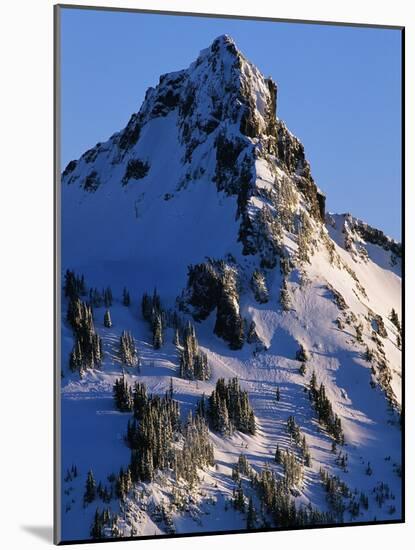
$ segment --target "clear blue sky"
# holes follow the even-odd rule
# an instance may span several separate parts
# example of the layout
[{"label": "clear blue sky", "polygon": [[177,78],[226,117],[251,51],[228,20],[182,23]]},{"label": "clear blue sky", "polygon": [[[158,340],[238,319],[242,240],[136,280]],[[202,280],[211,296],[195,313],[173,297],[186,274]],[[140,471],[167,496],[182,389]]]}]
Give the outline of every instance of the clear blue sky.
[{"label": "clear blue sky", "polygon": [[110,135],[124,127],[132,113],[139,110],[147,87],[156,85],[160,74],[185,68],[220,34],[231,34],[239,48],[266,76],[272,76],[279,88],[277,115],[285,121],[290,130],[302,140],[317,184],[327,195],[327,209],[336,212],[350,212],[397,239],[401,239],[401,34],[399,30],[376,29],[208,18],[88,10],[62,9],[62,167],[99,141],[105,141]]}]

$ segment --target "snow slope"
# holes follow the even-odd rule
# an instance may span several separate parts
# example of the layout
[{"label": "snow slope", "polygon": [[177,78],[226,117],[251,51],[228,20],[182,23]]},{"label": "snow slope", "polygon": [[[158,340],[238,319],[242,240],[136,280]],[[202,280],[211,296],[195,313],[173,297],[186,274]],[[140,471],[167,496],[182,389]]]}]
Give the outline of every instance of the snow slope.
[{"label": "snow slope", "polygon": [[[82,505],[86,473],[92,468],[97,481],[105,482],[108,475],[128,466],[130,453],[123,440],[129,414],[116,411],[111,392],[115,380],[125,370],[128,381],[143,380],[152,394],[165,394],[173,378],[175,399],[179,402],[184,419],[202,394],[210,395],[218,378],[238,377],[249,395],[259,429],[254,437],[237,432],[227,438],[211,431],[217,465],[200,473],[200,485],[190,492],[178,483],[175,487],[186,501],[181,509],[172,505],[172,519],[176,533],[246,529],[246,516],[229,504],[235,484],[230,472],[242,451],[257,472],[266,464],[281,475],[274,461],[275,447],[287,448],[291,445],[285,422],[293,414],[309,445],[313,464],[305,468],[304,481],[293,493],[295,500],[323,511],[330,511],[319,475],[320,467],[341,478],[353,492],[367,494],[369,505],[354,516],[346,510],[343,522],[401,519],[401,432],[399,422],[401,395],[401,352],[397,344],[397,329],[388,318],[393,307],[401,319],[400,245],[348,215],[325,215],[323,195],[314,184],[302,145],[276,116],[276,86],[239,53],[231,38],[224,36],[214,41],[187,70],[161,76],[159,86],[149,89],[140,111],[132,117],[126,128],[66,167],[62,177],[62,268],[84,274],[88,286],[100,288],[111,286],[115,299],[111,308],[112,328],[103,327],[104,308],[94,308],[95,328],[103,340],[105,358],[100,370],[89,370],[81,377],[68,369],[68,357],[75,341],[65,318],[67,302],[63,297],[61,406],[62,410],[62,540],[88,539],[96,505]],[[153,349],[149,327],[140,314],[141,296],[157,287],[164,308],[173,310],[187,283],[188,266],[206,262],[206,258],[231,259],[238,271],[239,311],[248,324],[253,320],[263,348],[247,343],[239,350],[233,350],[214,333],[215,311],[196,326],[198,339],[213,371],[210,381],[183,380],[178,375],[179,358],[170,327],[165,330],[165,343],[160,350]],[[138,483],[124,504],[113,499],[109,507],[120,514],[119,529],[123,536],[169,533],[156,507],[171,500],[173,485],[169,472],[158,472],[153,483]],[[318,421],[306,391],[313,371],[319,383],[323,382],[335,413],[341,418],[346,442],[343,450],[348,456],[347,468],[340,466],[332,449],[332,439]],[[288,275],[280,267],[264,265],[263,230],[256,222],[265,205],[279,225],[283,209],[291,220],[277,240],[280,257],[291,264]],[[132,331],[142,359],[141,372],[121,366],[117,349],[122,330]],[[256,300],[250,284],[253,271],[263,271],[270,299],[265,304]],[[296,353],[301,343],[309,355],[305,375],[301,375]],[[390,495],[380,506],[376,498],[381,483],[388,484]],[[279,297],[285,280],[291,305],[283,309]],[[127,286],[133,299],[129,308],[121,304],[122,287]],[[387,336],[376,337],[376,315],[382,318]],[[65,481],[66,471],[76,464],[78,477]],[[307,260],[300,259],[305,232],[307,226]],[[367,347],[379,359],[367,360]],[[179,315],[191,319],[191,307]],[[274,399],[277,386],[282,400]]]}]

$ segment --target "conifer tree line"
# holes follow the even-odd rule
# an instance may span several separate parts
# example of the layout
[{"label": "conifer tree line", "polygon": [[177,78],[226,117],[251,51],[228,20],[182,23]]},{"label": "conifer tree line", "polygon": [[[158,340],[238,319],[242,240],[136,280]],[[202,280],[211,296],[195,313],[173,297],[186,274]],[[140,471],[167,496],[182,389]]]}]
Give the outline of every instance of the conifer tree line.
[{"label": "conifer tree line", "polygon": [[[346,508],[344,501],[344,499],[350,498],[352,494],[346,483],[341,480],[338,476],[329,474],[326,469],[320,468],[320,477],[324,488],[326,492],[326,499],[332,511],[335,515],[338,521],[343,521],[343,515]],[[365,504],[365,499],[363,494],[362,502]]]},{"label": "conifer tree line", "polygon": [[113,302],[113,296],[111,288],[107,286],[107,288],[100,291],[96,288],[90,288],[89,293],[89,301],[92,306],[97,308],[105,306],[107,308],[111,307]]},{"label": "conifer tree line", "polygon": [[[103,349],[102,340],[95,330],[94,322],[93,307],[100,307],[104,305],[107,309],[104,314],[104,326],[109,329],[112,325],[111,315],[109,309],[113,302],[113,295],[110,286],[100,292],[95,288],[90,288],[88,293],[83,274],[79,277],[72,270],[67,270],[64,277],[64,294],[68,299],[67,319],[73,330],[75,338],[75,343],[69,358],[69,368],[82,374],[87,368],[100,368],[103,358]],[[120,354],[123,362],[128,365],[135,365],[139,362],[133,339],[129,333],[123,334],[120,344]],[[129,292],[124,288],[123,300],[129,300]],[[87,294],[89,298],[89,302],[80,299]]]},{"label": "conifer tree line", "polygon": [[212,374],[208,363],[207,354],[200,350],[196,335],[194,326],[189,322],[185,326],[181,336],[177,328],[176,331],[175,341],[180,353],[179,373],[182,378],[193,380],[208,380]]},{"label": "conifer tree line", "polygon": [[392,309],[389,318],[396,328],[397,329],[396,342],[397,347],[400,349],[402,344],[402,327],[397,313],[395,309],[393,307]]},{"label": "conifer tree line", "polygon": [[231,257],[228,262],[221,260],[214,260],[210,258],[206,262],[188,267],[188,280],[186,294],[182,296],[180,307],[185,310],[187,303],[193,306],[193,316],[198,321],[206,319],[210,313],[216,309],[216,320],[214,328],[215,334],[227,341],[231,349],[241,349],[244,343],[244,323],[240,313],[239,300],[240,302],[239,291],[238,271],[234,264],[235,260]]},{"label": "conifer tree line", "polygon": [[[180,410],[178,402],[171,398],[173,393],[172,387],[163,397],[148,395],[145,384],[137,382],[131,388],[123,377],[116,380],[114,387],[114,398],[116,406],[120,411],[133,413],[133,417],[128,423],[126,437],[126,441],[131,450],[131,459],[128,471],[123,474],[131,477],[132,482],[143,481],[151,481],[156,470],[172,469],[176,477],[184,479],[191,485],[198,481],[197,469],[214,464],[213,446],[210,441],[208,427],[205,419],[200,416],[190,416],[183,426],[180,420]],[[125,479],[122,483],[127,487],[129,479]],[[177,443],[182,443],[182,448],[177,448]],[[125,494],[130,489],[120,490]]]},{"label": "conifer tree line", "polygon": [[77,466],[73,464],[70,469],[68,468],[65,476],[64,481],[67,482],[73,481],[77,476],[78,478],[78,471]]},{"label": "conifer tree line", "polygon": [[[306,448],[305,452],[301,459],[290,449],[283,449],[282,451],[277,443],[275,454],[275,462],[283,468],[283,479],[287,488],[290,488],[301,485],[304,473],[304,466],[309,466],[311,463],[311,458],[308,452],[308,448]],[[300,438],[300,445],[302,444],[302,440]],[[303,448],[299,447],[301,451],[301,453]],[[309,462],[306,464],[306,459]]]},{"label": "conifer tree line", "polygon": [[344,443],[344,433],[343,431],[340,417],[335,413],[333,411],[331,403],[329,399],[326,395],[326,390],[324,384],[322,383],[318,386],[315,372],[313,371],[310,382],[309,396],[315,410],[316,410],[319,422],[324,425],[328,432],[338,444],[343,445]]},{"label": "conifer tree line", "polygon": [[131,387],[126,380],[124,375],[122,375],[121,378],[115,380],[113,388],[113,396],[115,401],[115,405],[117,409],[121,412],[128,412],[132,411],[133,407],[134,397],[133,391]]},{"label": "conifer tree line", "polygon": [[151,481],[155,470],[171,467],[172,461],[172,445],[175,435],[180,428],[180,416],[178,403],[167,395],[162,398],[158,396],[149,396],[139,411],[134,409],[134,418],[128,422],[126,441],[131,450],[131,474],[134,481]]},{"label": "conifer tree line", "polygon": [[122,363],[128,366],[140,366],[140,359],[137,350],[134,338],[130,332],[124,330],[120,337],[120,345],[119,350],[120,356]]},{"label": "conifer tree line", "polygon": [[402,330],[398,315],[395,309],[393,307],[392,309],[389,318],[396,328],[399,334],[401,334]]},{"label": "conifer tree line", "polygon": [[161,306],[160,297],[155,288],[152,296],[145,293],[142,298],[142,302],[141,306],[143,318],[150,324],[153,336],[153,345],[155,349],[159,349],[162,347],[164,338],[163,332],[165,324],[165,314]]},{"label": "conifer tree line", "polygon": [[78,371],[81,375],[84,370],[90,368],[99,368],[102,362],[103,357],[102,340],[96,332],[94,327],[92,307],[74,295],[69,298],[67,315],[67,319],[73,330],[75,338],[75,344],[69,358],[69,366],[72,371]]},{"label": "conifer tree line", "polygon": [[118,538],[121,534],[119,529],[117,525],[118,519],[118,515],[113,513],[109,508],[104,508],[101,512],[97,507],[91,527],[90,531],[90,535],[93,540],[101,540],[105,538]]},{"label": "conifer tree line", "polygon": [[[232,477],[236,484],[232,500],[234,507],[247,515],[247,529],[276,527],[283,528],[332,523],[333,515],[313,509],[310,505],[306,507],[302,506],[297,507],[295,502],[290,493],[290,488],[294,483],[286,477],[282,479],[277,477],[273,471],[267,466],[258,473],[252,468],[244,455],[240,455],[238,461],[233,468]],[[257,511],[253,504],[252,493],[247,497],[243,489],[243,482],[245,478],[248,483],[245,490],[246,494],[250,490],[255,492],[259,500],[260,505]]]},{"label": "conifer tree line", "polygon": [[85,296],[87,292],[85,282],[84,275],[78,276],[75,273],[75,272],[68,269],[64,276],[64,293],[65,297],[70,298],[76,298],[81,296]]},{"label": "conifer tree line", "polygon": [[89,470],[87,476],[85,487],[84,498],[83,497],[84,503],[84,505],[88,504],[94,501],[96,497],[96,484],[94,476],[92,470]]},{"label": "conifer tree line", "polygon": [[216,386],[206,403],[206,397],[203,395],[197,406],[197,414],[207,418],[211,429],[222,434],[230,434],[235,430],[254,435],[256,431],[256,425],[254,413],[249,401],[248,393],[240,388],[239,379],[236,377],[226,381],[222,378],[218,379]]},{"label": "conifer tree line", "polygon": [[289,416],[287,420],[287,430],[292,440],[295,444],[299,450],[303,459],[304,466],[311,467],[311,454],[304,434],[302,434],[301,430],[294,417],[295,416]]},{"label": "conifer tree line", "polygon": [[306,507],[303,506],[297,507],[294,500],[291,496],[285,480],[276,479],[275,474],[266,466],[260,473],[255,475],[252,481],[252,485],[256,490],[262,505],[271,520],[272,525],[279,528],[298,527],[323,524],[331,522],[332,516],[314,509],[310,506]]},{"label": "conifer tree line", "polygon": [[181,478],[188,482],[190,486],[194,486],[199,480],[197,473],[197,468],[203,468],[207,466],[213,466],[215,463],[213,446],[210,440],[208,426],[204,418],[198,415],[193,416],[190,412],[187,422],[182,430],[183,442],[183,446],[181,450],[175,452],[173,458],[173,468],[176,478]]}]

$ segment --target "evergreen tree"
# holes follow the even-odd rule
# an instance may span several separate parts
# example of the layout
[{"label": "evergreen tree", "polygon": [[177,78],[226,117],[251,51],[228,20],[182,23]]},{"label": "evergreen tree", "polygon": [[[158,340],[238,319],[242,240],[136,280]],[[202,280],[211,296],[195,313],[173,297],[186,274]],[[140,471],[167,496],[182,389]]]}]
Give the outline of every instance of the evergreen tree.
[{"label": "evergreen tree", "polygon": [[72,300],[80,297],[86,295],[86,288],[85,284],[84,275],[78,276],[72,271],[68,269],[65,274],[64,279],[64,296]]},{"label": "evergreen tree", "polygon": [[140,359],[136,348],[135,341],[131,333],[127,331],[123,331],[120,337],[120,345],[119,352],[122,363],[128,366],[140,366]]},{"label": "evergreen tree", "polygon": [[160,313],[156,313],[155,315],[154,313],[153,328],[153,345],[154,349],[159,349],[162,347],[163,343],[163,328],[161,315]]},{"label": "evergreen tree", "polygon": [[116,407],[119,411],[124,412],[128,412],[132,410],[134,401],[133,397],[133,393],[131,388],[125,379],[124,374],[120,379],[116,379],[113,388],[113,394],[115,402]]},{"label": "evergreen tree", "polygon": [[123,295],[122,302],[125,307],[129,307],[131,302],[130,296],[129,292],[125,286],[123,290]]},{"label": "evergreen tree", "polygon": [[277,445],[275,453],[275,462],[278,464],[282,464],[282,454],[278,444]]},{"label": "evergreen tree", "polygon": [[90,533],[92,539],[98,540],[103,538],[103,526],[101,516],[97,507],[94,517],[93,523],[91,528]]},{"label": "evergreen tree", "polygon": [[325,426],[329,434],[335,439],[336,443],[343,445],[344,443],[344,435],[340,418],[333,411],[331,403],[326,394],[326,390],[324,385],[322,382],[318,388],[317,385],[317,380],[314,370],[310,382],[310,398],[315,409],[316,410],[319,422]]},{"label": "evergreen tree", "polygon": [[224,434],[230,434],[234,429],[254,435],[256,431],[255,417],[252,409],[250,405],[248,395],[246,391],[241,390],[238,378],[234,377],[226,383],[223,378],[218,379],[215,390],[212,393],[208,401],[208,416],[212,429]]},{"label": "evergreen tree", "polygon": [[86,481],[85,488],[84,496],[83,501],[84,499],[84,504],[88,504],[94,501],[96,497],[96,483],[93,474],[92,470],[89,470]]},{"label": "evergreen tree", "polygon": [[246,528],[247,530],[251,530],[255,528],[256,526],[256,512],[253,504],[253,500],[252,497],[249,497],[249,502],[248,506],[247,519]]},{"label": "evergreen tree", "polygon": [[81,300],[77,296],[69,299],[67,315],[67,319],[72,327],[75,338],[75,345],[70,355],[69,362],[71,370],[76,370],[81,374],[85,369],[92,368],[99,368],[103,359],[102,340],[95,331],[91,306]]},{"label": "evergreen tree", "polygon": [[277,386],[276,391],[276,401],[279,402],[281,397],[280,393],[280,389],[279,386]]},{"label": "evergreen tree", "polygon": [[401,334],[401,326],[398,315],[394,308],[392,308],[389,318],[393,324],[394,324],[397,329],[399,334]]},{"label": "evergreen tree", "polygon": [[110,308],[112,305],[113,298],[112,291],[110,287],[107,287],[103,292],[103,298],[104,304],[106,308]]},{"label": "evergreen tree", "polygon": [[260,303],[266,303],[269,299],[269,295],[264,274],[258,270],[254,270],[251,280],[251,287],[253,291],[256,300]]},{"label": "evergreen tree", "polygon": [[235,491],[234,489],[233,502],[234,508],[242,512],[245,512],[245,497],[242,488],[241,484],[239,483]]},{"label": "evergreen tree", "polygon": [[287,282],[285,278],[284,277],[282,284],[280,294],[280,302],[282,307],[284,311],[289,311],[291,308],[291,299],[289,294]]},{"label": "evergreen tree", "polygon": [[180,350],[180,355],[179,372],[181,377],[188,379],[206,380],[210,378],[210,368],[208,362],[207,355],[199,349],[194,326],[189,322],[184,329],[182,337],[183,344]]},{"label": "evergreen tree", "polygon": [[107,309],[105,312],[104,317],[104,325],[105,327],[110,328],[112,327],[112,323],[110,313],[111,312]]},{"label": "evergreen tree", "polygon": [[302,343],[296,353],[296,360],[299,361],[304,362],[304,363],[308,361],[308,355],[306,350]]}]

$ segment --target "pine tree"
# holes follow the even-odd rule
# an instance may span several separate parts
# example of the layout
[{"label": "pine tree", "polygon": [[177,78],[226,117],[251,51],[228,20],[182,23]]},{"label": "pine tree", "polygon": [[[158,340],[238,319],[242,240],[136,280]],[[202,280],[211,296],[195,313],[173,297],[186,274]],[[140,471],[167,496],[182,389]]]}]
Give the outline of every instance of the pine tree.
[{"label": "pine tree", "polygon": [[111,312],[107,309],[105,312],[104,317],[104,325],[105,327],[110,328],[112,327],[112,323],[110,313]]},{"label": "pine tree", "polygon": [[251,287],[253,291],[256,300],[260,303],[266,303],[269,299],[269,295],[264,274],[260,270],[255,270],[252,276],[251,281]]},{"label": "pine tree", "polygon": [[399,335],[401,332],[401,326],[398,315],[394,308],[392,308],[391,312],[389,317],[391,321],[395,326],[397,328]]},{"label": "pine tree", "polygon": [[124,287],[123,292],[123,297],[122,302],[125,307],[129,307],[131,302],[130,296],[129,292],[126,287]]},{"label": "pine tree", "polygon": [[241,511],[241,512],[245,512],[245,498],[240,482],[238,486],[234,492],[234,497],[233,502],[235,509]]},{"label": "pine tree", "polygon": [[282,284],[280,294],[280,302],[282,307],[284,311],[289,311],[291,308],[291,300],[286,279],[284,277]]},{"label": "pine tree", "polygon": [[103,292],[103,298],[104,304],[106,308],[110,308],[112,305],[113,298],[112,291],[110,287],[107,287]]},{"label": "pine tree", "polygon": [[247,521],[246,526],[247,530],[251,530],[255,528],[256,526],[256,512],[253,504],[253,500],[251,496],[250,495],[249,500],[247,516]]},{"label": "pine tree", "polygon": [[340,418],[334,412],[331,403],[326,394],[326,389],[322,382],[317,389],[317,380],[314,370],[310,382],[310,392],[309,390],[310,399],[317,413],[319,422],[325,426],[328,432],[335,440],[338,444],[343,445],[344,443],[344,435]]},{"label": "pine tree", "polygon": [[281,397],[280,393],[280,389],[279,386],[277,386],[276,391],[276,401],[279,402]]},{"label": "pine tree", "polygon": [[97,507],[94,517],[93,523],[90,532],[91,538],[96,540],[104,538],[103,537],[103,528],[101,516]]},{"label": "pine tree", "polygon": [[206,380],[210,378],[210,368],[206,353],[202,352],[199,348],[194,326],[189,322],[184,329],[182,337],[183,342],[180,351],[180,357],[179,368],[180,376],[187,379]]},{"label": "pine tree", "polygon": [[92,470],[89,470],[85,486],[84,499],[84,504],[88,504],[94,501],[96,497],[96,483],[93,474]]},{"label": "pine tree", "polygon": [[304,362],[308,361],[308,355],[306,350],[302,343],[296,353],[296,360],[299,361]]},{"label": "pine tree", "polygon": [[113,388],[113,394],[115,402],[116,407],[119,411],[124,412],[128,412],[132,410],[133,406],[133,393],[131,388],[125,379],[123,374],[120,379],[116,379]]},{"label": "pine tree", "polygon": [[278,464],[282,464],[282,454],[278,444],[277,445],[275,453],[275,462]]},{"label": "pine tree", "polygon": [[123,331],[120,337],[120,349],[119,347],[120,358],[123,363],[128,366],[140,366],[140,359],[135,343],[135,341],[131,333],[127,331]]},{"label": "pine tree", "polygon": [[161,315],[160,313],[156,313],[154,317],[153,326],[153,345],[154,349],[159,349],[162,347],[163,343],[163,329]]},{"label": "pine tree", "polygon": [[240,388],[239,381],[237,377],[230,379],[227,384],[223,378],[218,379],[215,390],[212,393],[208,401],[208,416],[212,429],[221,433],[226,434],[231,433],[234,429],[254,435],[256,431],[255,417],[249,402],[248,393]]}]

